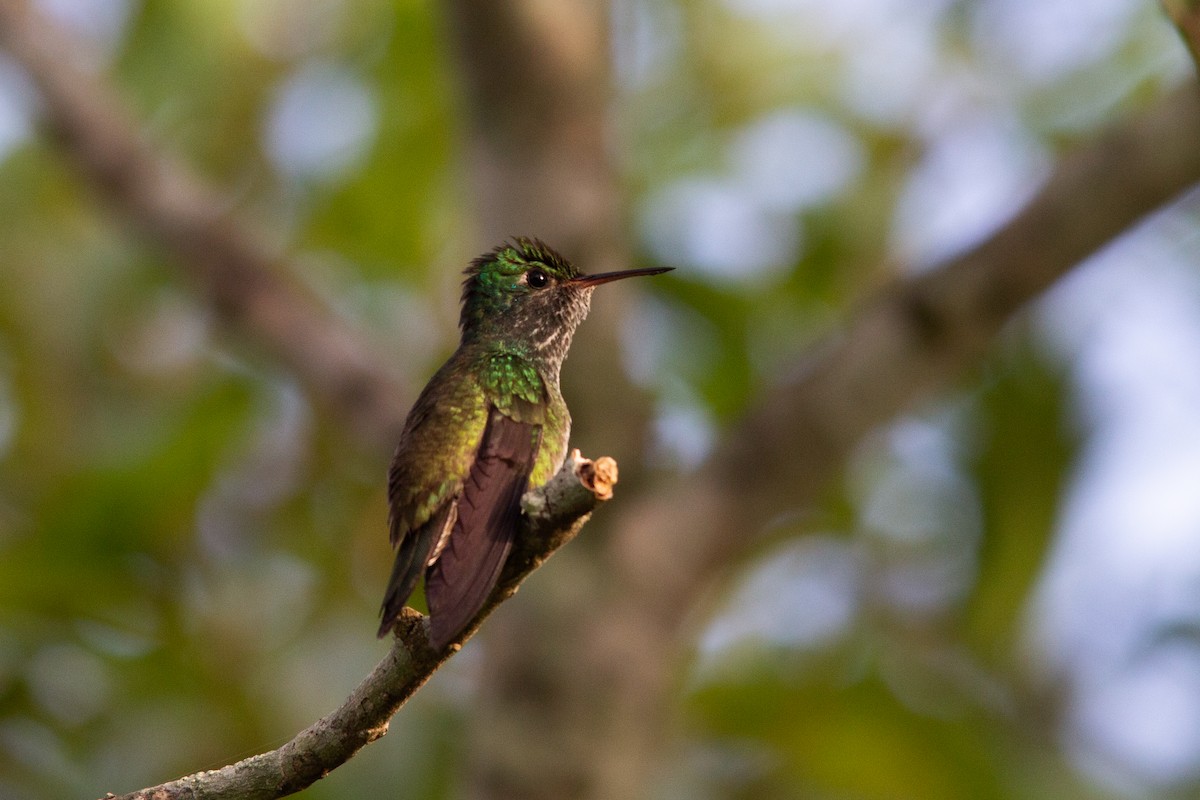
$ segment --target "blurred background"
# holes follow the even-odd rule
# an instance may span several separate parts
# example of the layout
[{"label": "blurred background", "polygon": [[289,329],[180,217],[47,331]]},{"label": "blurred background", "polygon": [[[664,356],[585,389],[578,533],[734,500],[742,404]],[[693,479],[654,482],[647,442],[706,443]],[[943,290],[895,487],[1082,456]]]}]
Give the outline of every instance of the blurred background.
[{"label": "blurred background", "polygon": [[[1060,159],[1192,80],[1193,62],[1157,3],[1140,0],[618,0],[610,4],[378,0],[37,0],[31,9],[61,35],[62,60],[117,96],[147,142],[214,187],[218,213],[250,232],[274,269],[376,359],[366,368],[397,387],[384,411],[352,421],[286,353],[226,310],[168,233],[86,169],[20,48],[0,49],[0,799],[21,800],[130,791],[270,749],[336,706],[387,650],[372,635],[388,565],[384,476],[397,424],[419,387],[455,346],[460,269],[506,234],[541,235],[589,272],[635,265],[674,264],[670,277],[600,291],[563,372],[578,447],[620,460],[618,496],[400,712],[386,737],[303,794],[304,798],[621,797],[630,785],[647,798],[1200,798],[1200,198],[1186,197],[1118,238],[1008,323],[983,362],[943,392],[861,439],[815,503],[778,500],[769,531],[732,531],[746,546],[701,580],[676,637],[639,647],[640,660],[578,644],[627,586],[606,570],[622,503],[652,504],[659,489],[700,469],[765,391],[890,282],[926,273],[988,238],[1040,189]],[[608,704],[606,691],[651,657],[664,676],[655,704]],[[655,732],[634,763],[611,744],[642,725]]]}]

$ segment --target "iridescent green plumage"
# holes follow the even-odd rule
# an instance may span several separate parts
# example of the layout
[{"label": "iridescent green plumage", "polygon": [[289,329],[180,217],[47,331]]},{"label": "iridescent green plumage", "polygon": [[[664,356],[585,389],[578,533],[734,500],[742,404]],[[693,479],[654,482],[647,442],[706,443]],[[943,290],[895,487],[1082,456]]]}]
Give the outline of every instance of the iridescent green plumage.
[{"label": "iridescent green plumage", "polygon": [[389,473],[390,533],[397,555],[383,605],[379,636],[387,633],[422,575],[426,577],[434,648],[446,647],[479,610],[498,577],[518,526],[520,496],[528,487],[543,484],[558,470],[566,454],[571,419],[559,389],[559,372],[575,329],[586,315],[595,285],[622,277],[665,271],[640,270],[583,277],[569,262],[537,240],[519,238],[472,262],[464,282],[460,346],[424,389],[409,415]]}]

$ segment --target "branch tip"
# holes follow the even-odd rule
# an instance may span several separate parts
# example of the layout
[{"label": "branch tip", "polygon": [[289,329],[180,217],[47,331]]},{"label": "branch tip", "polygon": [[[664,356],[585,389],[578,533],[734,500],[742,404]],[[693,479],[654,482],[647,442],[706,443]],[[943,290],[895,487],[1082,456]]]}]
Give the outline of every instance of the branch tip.
[{"label": "branch tip", "polygon": [[613,487],[618,481],[618,468],[617,463],[613,458],[605,456],[592,460],[580,457],[578,449],[571,454],[575,464],[574,471],[581,484],[595,495],[596,499],[600,501],[606,501],[611,499],[613,495]]}]

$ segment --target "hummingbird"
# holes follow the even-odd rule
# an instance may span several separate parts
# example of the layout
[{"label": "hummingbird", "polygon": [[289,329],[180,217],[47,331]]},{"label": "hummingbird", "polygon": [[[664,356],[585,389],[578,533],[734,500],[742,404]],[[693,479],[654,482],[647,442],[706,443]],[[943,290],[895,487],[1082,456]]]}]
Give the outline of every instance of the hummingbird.
[{"label": "hummingbird", "polygon": [[560,370],[577,327],[588,314],[593,288],[612,281],[667,272],[672,268],[647,268],[586,275],[539,239],[516,237],[474,260],[464,272],[459,346],[423,389],[408,415],[388,475],[390,543],[397,551],[381,608],[380,639],[388,633],[423,575],[430,616],[430,643],[439,653],[470,623],[483,606],[499,578],[519,525],[522,495],[532,486],[542,485],[558,471],[566,456],[571,419],[559,386]]}]

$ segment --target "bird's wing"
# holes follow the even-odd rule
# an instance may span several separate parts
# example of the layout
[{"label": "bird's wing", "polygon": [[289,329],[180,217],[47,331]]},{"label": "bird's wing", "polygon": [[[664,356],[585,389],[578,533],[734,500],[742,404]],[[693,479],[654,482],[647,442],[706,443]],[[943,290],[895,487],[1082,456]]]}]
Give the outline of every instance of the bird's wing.
[{"label": "bird's wing", "polygon": [[454,380],[453,362],[448,362],[431,380],[419,396],[409,414],[388,474],[389,536],[393,548],[412,535],[436,515],[446,501],[452,499],[474,460],[475,450],[486,424],[487,412],[482,393],[471,380]]},{"label": "bird's wing", "polygon": [[486,426],[488,409],[479,388],[469,380],[456,379],[454,364],[449,363],[433,377],[419,397],[409,415],[389,471],[388,489],[390,541],[397,550],[381,610],[380,638],[387,634],[415,588],[434,553],[438,542],[454,524],[457,497],[475,459],[476,451]]},{"label": "bird's wing", "polygon": [[496,583],[513,542],[520,516],[520,500],[527,487],[541,440],[541,425],[514,419],[494,406],[490,408],[482,439],[473,464],[463,483],[457,502],[456,517],[444,548],[428,571],[426,584],[431,620],[431,644],[437,650],[444,648],[479,612]]}]

